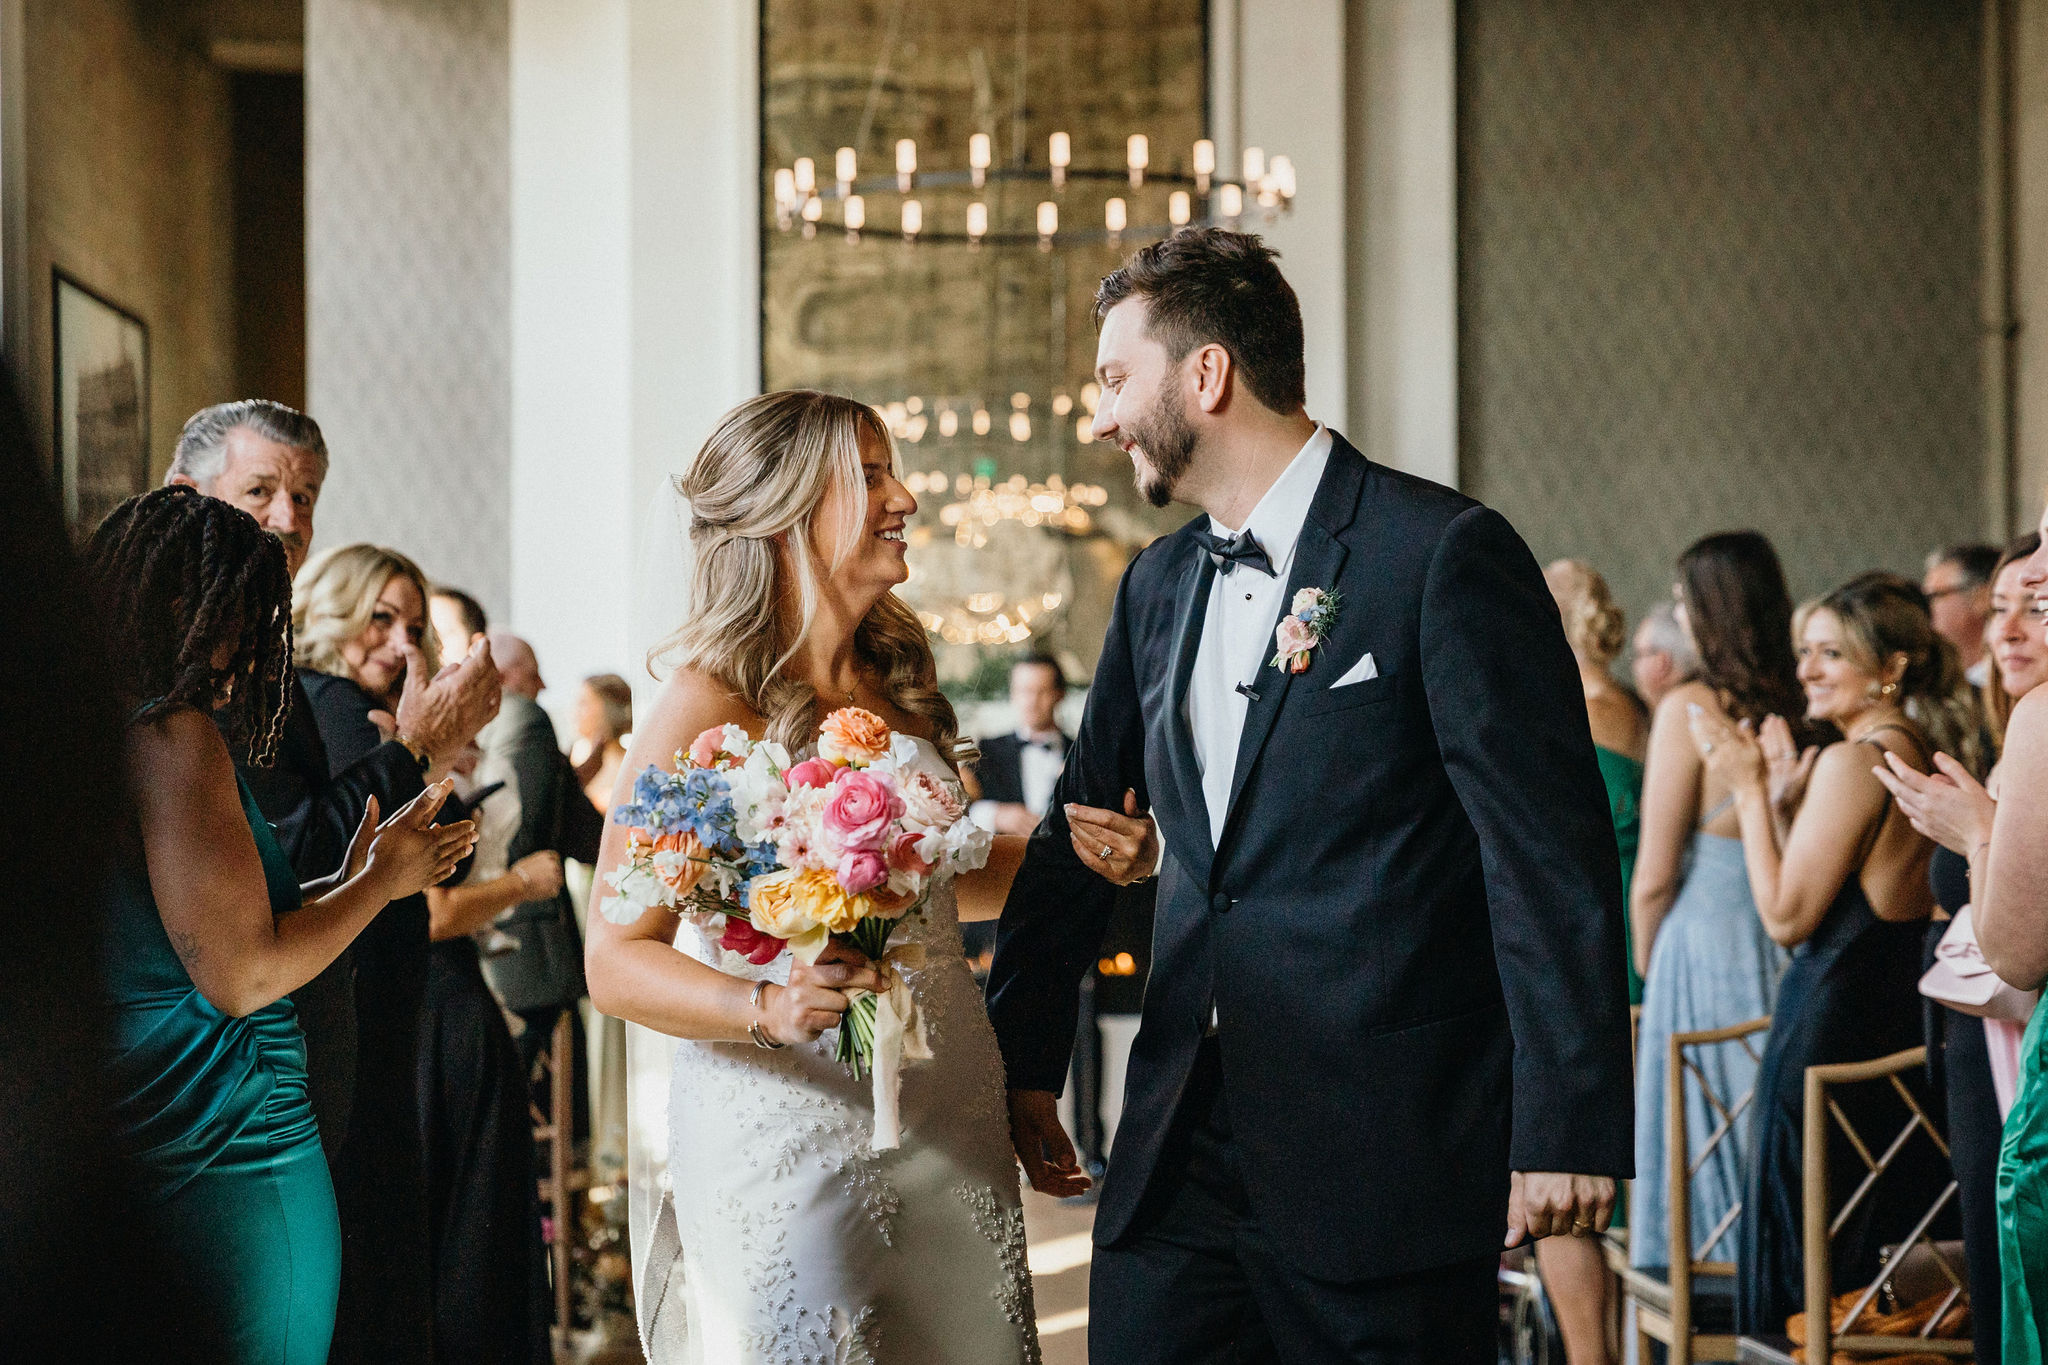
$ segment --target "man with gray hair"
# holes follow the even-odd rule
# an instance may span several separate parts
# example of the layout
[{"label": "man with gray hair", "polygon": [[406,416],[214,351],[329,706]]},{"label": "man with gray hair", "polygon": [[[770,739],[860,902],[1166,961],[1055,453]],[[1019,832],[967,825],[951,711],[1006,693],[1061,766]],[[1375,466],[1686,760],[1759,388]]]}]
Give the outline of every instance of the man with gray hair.
[{"label": "man with gray hair", "polygon": [[1686,631],[1676,618],[1673,604],[1667,600],[1655,607],[1640,623],[1633,637],[1631,671],[1638,695],[1653,713],[1664,696],[1674,688],[1698,674],[1699,662],[1695,648]]},{"label": "man with gray hair", "polygon": [[[309,1093],[335,1185],[343,1236],[342,1286],[331,1361],[426,1362],[432,1337],[431,1289],[425,1185],[412,1082],[418,1002],[392,1004],[393,983],[357,978],[353,947],[292,996],[306,1040]],[[237,770],[276,831],[302,882],[326,877],[339,868],[372,794],[388,815],[420,793],[430,769],[448,767],[497,711],[501,684],[487,644],[482,643],[435,678],[407,675],[397,707],[394,736],[339,773],[330,769],[329,746],[303,687],[294,677],[291,707],[273,766],[256,768],[238,753]],[[289,570],[295,577],[309,553],[317,501],[328,470],[327,446],[315,420],[283,404],[253,398],[205,408],[186,422],[166,479],[245,509],[283,543]],[[373,1056],[358,1028],[359,1015],[399,1042]],[[395,1009],[407,1016],[400,1028],[381,1018]],[[442,818],[463,818],[451,803]]]}]

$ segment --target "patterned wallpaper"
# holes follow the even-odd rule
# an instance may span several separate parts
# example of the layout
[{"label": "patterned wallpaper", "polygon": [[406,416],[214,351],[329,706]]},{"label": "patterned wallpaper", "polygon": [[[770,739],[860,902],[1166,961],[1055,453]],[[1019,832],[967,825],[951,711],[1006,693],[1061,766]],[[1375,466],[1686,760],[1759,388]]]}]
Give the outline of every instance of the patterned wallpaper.
[{"label": "patterned wallpaper", "polygon": [[1701,533],[1753,525],[1778,543],[1796,595],[1813,594],[1865,567],[1886,566],[1915,574],[1926,549],[1983,532],[1981,374],[1978,354],[1980,6],[1943,0],[1674,0],[1625,5],[1606,0],[1462,0],[1458,10],[1461,463],[1465,488],[1510,516],[1540,556],[1581,555],[1605,571],[1632,617],[1666,592],[1676,554]]},{"label": "patterned wallpaper", "polygon": [[510,265],[509,0],[308,0],[306,7],[308,342],[309,406],[325,430],[334,464],[319,510],[318,547],[369,538],[410,553],[431,576],[466,587],[502,616],[510,595],[508,538]]}]

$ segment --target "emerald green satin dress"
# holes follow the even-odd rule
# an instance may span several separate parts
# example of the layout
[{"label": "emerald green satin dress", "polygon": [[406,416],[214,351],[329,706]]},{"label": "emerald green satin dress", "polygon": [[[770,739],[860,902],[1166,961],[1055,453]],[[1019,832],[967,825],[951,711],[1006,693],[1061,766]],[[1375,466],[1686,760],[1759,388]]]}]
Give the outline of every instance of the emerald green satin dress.
[{"label": "emerald green satin dress", "polygon": [[1621,865],[1625,938],[1627,949],[1628,998],[1631,1005],[1641,1005],[1643,996],[1643,981],[1634,964],[1631,928],[1627,911],[1633,874],[1640,838],[1640,805],[1645,766],[1643,762],[1607,748],[1595,745],[1596,759],[1610,799],[1610,812],[1616,835]]},{"label": "emerald green satin dress", "polygon": [[[201,995],[172,947],[139,856],[121,865],[113,882],[106,971],[115,1012],[112,1066],[116,1094],[115,1131],[142,1174],[155,1245],[165,1248],[169,1282],[152,1288],[175,1297],[190,1318],[210,1324],[201,1357],[233,1365],[319,1365],[327,1359],[339,1286],[340,1238],[334,1195],[308,1096],[304,1041],[292,1002],[284,997],[240,1019],[221,1013]],[[296,874],[245,786],[240,801],[260,853],[273,913],[291,912],[301,904]]]},{"label": "emerald green satin dress", "polygon": [[1997,1181],[1999,1252],[2003,1282],[2002,1356],[2007,1365],[2039,1365],[2048,1354],[2043,1345],[2048,1336],[2048,1074],[2048,1030],[2043,1030],[2048,1011],[2037,1007],[2023,1036],[2019,1090],[2006,1120]]}]

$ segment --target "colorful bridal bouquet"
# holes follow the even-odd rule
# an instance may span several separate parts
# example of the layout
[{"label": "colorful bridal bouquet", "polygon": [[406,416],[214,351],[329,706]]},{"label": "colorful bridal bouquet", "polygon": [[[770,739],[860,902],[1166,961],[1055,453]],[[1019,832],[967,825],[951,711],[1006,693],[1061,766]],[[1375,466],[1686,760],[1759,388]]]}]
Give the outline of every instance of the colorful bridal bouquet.
[{"label": "colorful bridal bouquet", "polygon": [[657,906],[721,929],[720,946],[763,966],[786,951],[809,964],[838,936],[880,966],[886,991],[856,995],[838,1034],[838,1059],[875,1080],[877,1149],[897,1145],[897,1074],[902,1063],[930,1057],[913,999],[896,970],[923,965],[920,944],[888,945],[901,920],[921,910],[937,875],[978,869],[986,860],[992,837],[968,819],[960,787],[941,765],[927,762],[916,743],[868,711],[848,706],[825,717],[813,756],[795,762],[780,743],[752,740],[736,725],[707,729],[677,756],[672,771],[650,766],[637,775],[630,800],[613,811],[612,821],[630,829],[627,858],[605,879],[616,894],[602,899],[599,912],[614,923],[628,923]]}]

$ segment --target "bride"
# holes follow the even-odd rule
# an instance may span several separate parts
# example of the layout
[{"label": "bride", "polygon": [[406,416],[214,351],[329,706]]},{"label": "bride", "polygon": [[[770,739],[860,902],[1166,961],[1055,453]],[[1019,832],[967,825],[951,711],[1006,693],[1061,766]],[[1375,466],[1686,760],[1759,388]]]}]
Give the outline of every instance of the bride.
[{"label": "bride", "polygon": [[[670,1088],[668,1185],[640,1281],[642,1333],[653,1363],[1036,1362],[1039,1356],[1001,1057],[959,943],[958,917],[994,918],[1022,855],[1023,838],[999,838],[984,870],[935,885],[923,914],[906,918],[897,939],[922,942],[926,965],[903,973],[925,1022],[932,1058],[901,1073],[901,1147],[873,1149],[871,1088],[835,1059],[835,1031],[853,993],[881,985],[874,964],[836,943],[810,967],[784,956],[762,967],[720,949],[713,935],[660,909],[624,925],[589,917],[588,983],[595,1008],[679,1039]],[[940,691],[922,622],[890,589],[907,579],[904,528],[917,503],[894,473],[888,432],[872,410],[846,397],[784,391],[747,401],[723,418],[677,486],[687,501],[694,570],[684,624],[659,653],[675,665],[622,766],[622,785],[650,763],[665,767],[704,729],[729,723],[798,751],[811,744],[826,711],[857,705],[914,738],[932,773],[954,780],[955,712]],[[1118,835],[1080,852],[1099,873],[1121,884],[1151,869],[1158,845],[1150,821],[1100,814]],[[625,830],[609,827],[599,864],[600,887],[625,850]]]}]

